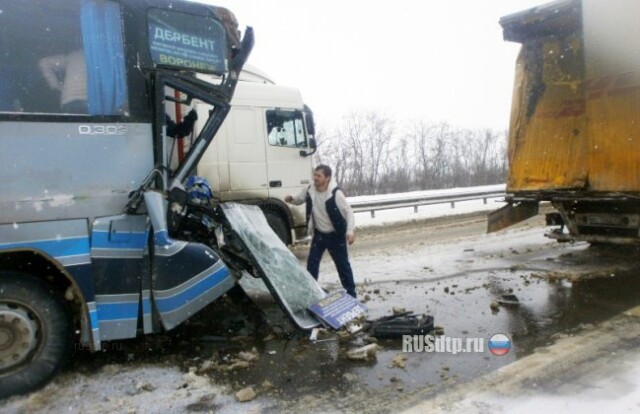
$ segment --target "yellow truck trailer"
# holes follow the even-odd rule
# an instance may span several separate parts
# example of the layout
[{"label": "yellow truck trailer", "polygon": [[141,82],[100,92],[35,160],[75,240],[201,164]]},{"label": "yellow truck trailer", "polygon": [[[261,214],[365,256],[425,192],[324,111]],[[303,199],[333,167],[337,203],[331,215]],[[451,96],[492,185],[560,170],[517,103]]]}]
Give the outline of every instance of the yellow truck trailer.
[{"label": "yellow truck trailer", "polygon": [[558,212],[547,214],[547,225],[557,226],[546,235],[559,240],[640,244],[640,0],[561,0],[500,18],[505,40],[519,42],[522,46],[516,65],[508,148],[509,168],[507,183],[507,206],[489,215],[489,231],[496,231],[536,214],[540,201],[549,201]]}]

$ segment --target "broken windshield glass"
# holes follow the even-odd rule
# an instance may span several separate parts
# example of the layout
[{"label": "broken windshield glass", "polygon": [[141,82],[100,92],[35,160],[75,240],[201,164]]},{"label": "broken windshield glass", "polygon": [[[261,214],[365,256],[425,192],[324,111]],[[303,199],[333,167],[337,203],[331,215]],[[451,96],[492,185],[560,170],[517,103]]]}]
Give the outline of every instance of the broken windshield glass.
[{"label": "broken windshield glass", "polygon": [[310,329],[319,325],[318,320],[308,312],[307,308],[324,298],[326,294],[317,282],[307,271],[293,254],[282,242],[269,226],[264,215],[259,207],[232,203],[225,203],[220,206],[232,229],[242,241],[248,255],[252,258],[254,263],[259,269],[264,282],[277,301],[296,325],[302,329]]}]

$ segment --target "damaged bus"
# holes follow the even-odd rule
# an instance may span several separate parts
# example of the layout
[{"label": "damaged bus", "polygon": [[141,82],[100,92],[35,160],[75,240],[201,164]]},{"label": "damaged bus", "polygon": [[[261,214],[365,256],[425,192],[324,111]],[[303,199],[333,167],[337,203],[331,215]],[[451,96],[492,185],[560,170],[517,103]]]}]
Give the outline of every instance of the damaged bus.
[{"label": "damaged bus", "polygon": [[[104,342],[171,330],[236,285],[239,279],[254,279],[253,284],[272,293],[298,327],[317,326],[305,309],[325,294],[299,267],[256,206],[218,205],[191,195],[194,190],[184,186],[226,117],[238,78],[253,45],[253,31],[248,27],[241,38],[234,15],[226,9],[189,1],[147,0],[32,0],[0,4],[0,398],[34,389],[48,381],[61,368],[75,344],[96,351],[104,348]],[[191,106],[202,103],[211,107],[191,148],[178,165],[169,165],[166,105],[170,103]]]}]

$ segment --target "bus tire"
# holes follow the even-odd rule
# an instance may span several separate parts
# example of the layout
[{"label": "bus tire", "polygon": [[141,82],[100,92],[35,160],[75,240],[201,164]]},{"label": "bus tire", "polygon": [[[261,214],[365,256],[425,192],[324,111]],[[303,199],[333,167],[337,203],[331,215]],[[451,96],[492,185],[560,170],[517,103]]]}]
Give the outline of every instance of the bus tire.
[{"label": "bus tire", "polygon": [[48,382],[61,368],[68,359],[72,348],[73,328],[70,310],[61,293],[44,281],[30,275],[14,272],[0,272],[0,399],[32,391]]},{"label": "bus tire", "polygon": [[289,245],[290,233],[289,228],[283,217],[275,211],[267,210],[262,210],[269,225],[276,234],[285,245]]}]

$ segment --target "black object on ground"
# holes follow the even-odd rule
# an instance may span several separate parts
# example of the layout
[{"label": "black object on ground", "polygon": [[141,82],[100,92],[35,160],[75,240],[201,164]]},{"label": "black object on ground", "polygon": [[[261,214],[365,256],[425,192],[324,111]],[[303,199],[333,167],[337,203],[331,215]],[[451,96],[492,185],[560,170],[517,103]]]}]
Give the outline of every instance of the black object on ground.
[{"label": "black object on ground", "polygon": [[520,304],[519,300],[516,295],[509,294],[507,295],[503,295],[499,298],[497,300],[498,303],[502,305],[511,306],[516,306]]},{"label": "black object on ground", "polygon": [[400,314],[381,318],[371,322],[370,328],[370,335],[379,338],[400,338],[404,335],[424,335],[430,332],[434,329],[434,317],[424,314],[420,315],[416,315],[410,312]]}]

